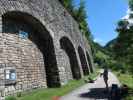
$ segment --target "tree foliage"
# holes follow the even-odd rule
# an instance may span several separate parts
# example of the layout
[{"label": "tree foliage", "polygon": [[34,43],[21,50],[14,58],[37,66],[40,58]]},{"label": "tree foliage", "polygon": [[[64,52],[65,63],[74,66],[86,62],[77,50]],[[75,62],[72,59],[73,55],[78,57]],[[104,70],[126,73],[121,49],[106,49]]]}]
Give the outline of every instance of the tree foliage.
[{"label": "tree foliage", "polygon": [[[133,26],[130,26],[129,23],[125,22],[123,25],[123,27],[119,30],[117,30],[119,34],[117,38],[117,41],[115,45],[114,46],[114,52],[115,50],[114,54],[116,55],[115,58],[116,58],[121,62],[125,62],[128,67],[127,66],[127,70],[133,73],[133,66],[132,68],[133,64],[132,60],[133,58]],[[119,27],[120,27],[119,23],[118,26]]]},{"label": "tree foliage", "polygon": [[85,9],[85,4],[84,0],[80,0],[80,2],[79,7],[75,7],[73,2],[75,1],[72,0],[59,0],[68,11],[73,17],[77,22],[79,24],[79,28],[84,35],[85,35],[89,42],[92,41],[92,37],[89,29],[88,24],[86,20],[87,17]]},{"label": "tree foliage", "polygon": [[68,11],[71,15],[73,12],[74,7],[73,2],[73,0],[59,0],[62,4]]},{"label": "tree foliage", "polygon": [[[115,39],[111,41],[107,44],[105,48],[110,52],[110,55],[113,55],[113,59],[115,59],[116,63],[120,65],[118,68],[121,70],[127,71],[132,73],[133,75],[133,60],[132,62],[133,56],[133,27],[132,23],[129,22],[128,19],[123,19],[118,22],[116,30],[118,34],[118,37]],[[133,0],[129,0],[129,7],[132,12],[133,10]],[[133,15],[132,13],[128,16],[130,16],[129,19],[132,20],[133,20]]]},{"label": "tree foliage", "polygon": [[[118,33],[118,37],[116,38],[114,43],[112,42],[113,43],[109,45],[111,45],[110,48],[108,48],[112,53],[110,54],[114,55],[114,59],[118,60],[116,61],[126,66],[123,67],[125,67],[124,70],[128,70],[126,71],[133,73],[133,60],[132,62],[133,56],[133,26],[132,24],[128,22],[128,20],[120,20],[118,23],[117,29],[116,30]],[[133,0],[129,0],[129,6],[132,11],[133,9]],[[130,20],[133,20],[133,18],[131,19]]]},{"label": "tree foliage", "polygon": [[133,0],[129,0],[129,7],[132,11],[133,9]]}]

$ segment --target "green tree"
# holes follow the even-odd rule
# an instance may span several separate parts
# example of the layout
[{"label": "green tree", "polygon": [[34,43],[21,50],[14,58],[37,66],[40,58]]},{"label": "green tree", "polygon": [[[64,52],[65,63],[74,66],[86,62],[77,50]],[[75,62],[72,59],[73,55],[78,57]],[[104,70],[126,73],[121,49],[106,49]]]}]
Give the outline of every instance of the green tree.
[{"label": "green tree", "polygon": [[113,52],[115,56],[115,60],[116,59],[121,63],[125,63],[126,70],[127,70],[132,73],[133,73],[133,66],[132,68],[133,64],[132,62],[133,56],[133,26],[125,20],[120,21],[118,22],[117,33],[118,31],[118,36],[115,43],[113,48]]},{"label": "green tree", "polygon": [[69,12],[70,13],[72,14],[74,8],[73,1],[74,0],[59,0],[62,4]]},{"label": "green tree", "polygon": [[129,0],[129,7],[132,11],[133,9],[133,0]]},{"label": "green tree", "polygon": [[84,0],[80,0],[80,2],[79,7],[75,7],[73,1],[74,0],[59,0],[69,12],[77,22],[79,24],[79,28],[84,35],[85,35],[89,42],[91,41],[92,43],[92,37],[89,29],[88,24],[86,20],[87,17],[85,9],[85,4]]},{"label": "green tree", "polygon": [[[112,53],[109,53],[115,56],[113,56],[114,58],[117,62],[118,63],[120,63],[122,67],[118,67],[121,69],[122,68],[123,70],[127,70],[127,71],[132,73],[133,75],[133,61],[132,63],[133,55],[133,26],[130,22],[129,24],[129,21],[125,19],[126,20],[122,19],[124,20],[120,20],[118,23],[118,25],[116,30],[118,33],[118,37],[110,43],[107,46],[107,50],[108,50]],[[133,10],[133,0],[129,0],[129,7],[132,12]],[[133,14],[128,15],[130,16],[129,19],[132,20],[133,20]]]}]

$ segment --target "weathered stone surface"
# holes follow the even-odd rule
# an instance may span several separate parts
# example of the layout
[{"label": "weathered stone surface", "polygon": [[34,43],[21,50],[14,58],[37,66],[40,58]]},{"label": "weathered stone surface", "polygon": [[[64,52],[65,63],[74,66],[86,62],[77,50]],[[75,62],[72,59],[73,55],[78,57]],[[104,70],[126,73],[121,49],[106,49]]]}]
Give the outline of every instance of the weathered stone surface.
[{"label": "weathered stone surface", "polygon": [[[80,60],[78,52],[78,48],[81,47],[84,53],[86,61],[85,65],[90,70],[89,66],[93,66],[93,60],[91,54],[91,49],[86,38],[81,33],[78,27],[78,25],[67,11],[63,7],[58,0],[0,0],[0,58],[0,96],[10,95],[20,91],[30,90],[31,89],[45,87],[51,87],[63,85],[67,83],[70,80],[74,78],[74,74],[79,76],[79,78],[83,76],[83,67]],[[16,84],[14,85],[5,86],[5,69],[16,69]],[[28,32],[28,38],[23,39],[19,36],[20,31]],[[90,58],[88,61],[86,52],[88,53]],[[65,39],[63,44],[62,40]],[[71,66],[76,65],[78,66]]]}]

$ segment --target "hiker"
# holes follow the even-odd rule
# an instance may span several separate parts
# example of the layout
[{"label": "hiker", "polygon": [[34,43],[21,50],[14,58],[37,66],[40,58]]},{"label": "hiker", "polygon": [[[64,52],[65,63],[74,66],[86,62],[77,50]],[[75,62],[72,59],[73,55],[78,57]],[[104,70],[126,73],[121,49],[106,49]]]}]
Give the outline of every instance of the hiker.
[{"label": "hiker", "polygon": [[108,70],[109,69],[105,68],[103,73],[101,73],[101,77],[102,75],[106,86],[107,91],[108,89]]},{"label": "hiker", "polygon": [[108,100],[121,100],[121,96],[120,89],[117,84],[112,84],[110,94],[110,99]]}]

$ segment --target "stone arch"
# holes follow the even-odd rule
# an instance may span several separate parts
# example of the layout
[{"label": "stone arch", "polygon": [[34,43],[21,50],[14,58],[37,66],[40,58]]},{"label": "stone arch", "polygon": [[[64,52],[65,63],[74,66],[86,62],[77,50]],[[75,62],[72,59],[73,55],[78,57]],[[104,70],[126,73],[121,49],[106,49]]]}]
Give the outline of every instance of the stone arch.
[{"label": "stone arch", "polygon": [[84,51],[79,45],[78,50],[79,56],[82,68],[84,75],[88,75],[89,73],[89,69],[87,63],[86,57],[85,56]]},{"label": "stone arch", "polygon": [[[57,64],[55,53],[53,42],[53,40],[50,34],[45,27],[38,19],[31,15],[27,13],[18,11],[9,11],[11,12],[6,12],[6,13],[2,15],[2,32],[5,33],[18,34],[20,30],[28,33],[28,39],[32,41],[37,47],[40,51],[42,55],[43,63],[41,67],[45,67],[46,77],[47,85],[49,87],[55,87],[60,86],[60,82],[58,69]],[[44,74],[43,71],[42,74]]]},{"label": "stone arch", "polygon": [[87,58],[90,70],[91,73],[93,73],[93,67],[91,62],[89,53],[86,51]]},{"label": "stone arch", "polygon": [[63,49],[65,51],[69,58],[70,65],[72,72],[73,78],[76,79],[80,79],[81,77],[80,69],[79,66],[76,54],[75,49],[72,43],[69,39],[70,38],[64,37],[63,36],[60,40],[60,45],[62,50]]}]

